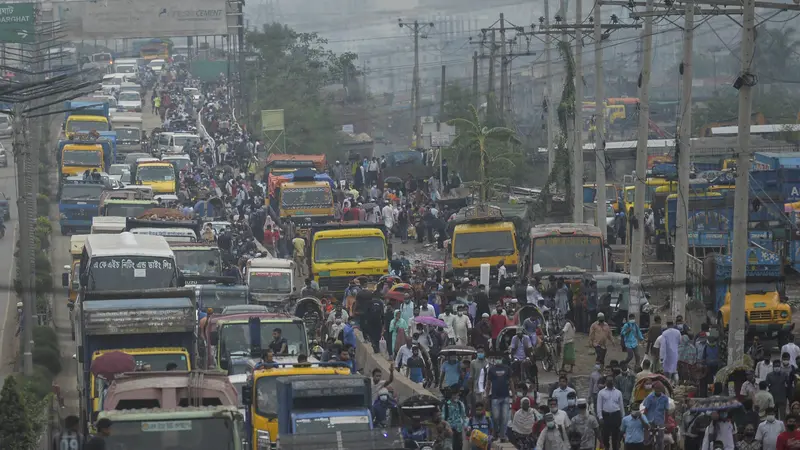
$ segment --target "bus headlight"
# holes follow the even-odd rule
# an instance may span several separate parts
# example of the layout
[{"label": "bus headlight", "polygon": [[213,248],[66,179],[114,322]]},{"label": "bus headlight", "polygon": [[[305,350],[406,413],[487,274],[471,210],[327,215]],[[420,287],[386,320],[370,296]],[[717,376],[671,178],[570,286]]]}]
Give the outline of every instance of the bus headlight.
[{"label": "bus headlight", "polygon": [[269,431],[257,430],[257,450],[269,450],[271,445],[271,439]]},{"label": "bus headlight", "polygon": [[787,311],[781,311],[780,316],[783,320],[784,319],[788,318],[788,314],[789,315]]}]

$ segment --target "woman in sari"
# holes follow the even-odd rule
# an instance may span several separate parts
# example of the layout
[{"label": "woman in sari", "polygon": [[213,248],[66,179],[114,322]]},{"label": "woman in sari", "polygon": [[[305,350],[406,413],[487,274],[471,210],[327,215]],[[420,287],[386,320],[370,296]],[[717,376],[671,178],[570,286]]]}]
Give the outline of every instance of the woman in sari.
[{"label": "woman in sari", "polygon": [[394,355],[399,350],[398,343],[401,345],[405,342],[405,334],[409,324],[401,316],[401,311],[396,309],[394,312],[394,317],[391,322],[389,329],[392,339],[392,346],[391,348]]}]

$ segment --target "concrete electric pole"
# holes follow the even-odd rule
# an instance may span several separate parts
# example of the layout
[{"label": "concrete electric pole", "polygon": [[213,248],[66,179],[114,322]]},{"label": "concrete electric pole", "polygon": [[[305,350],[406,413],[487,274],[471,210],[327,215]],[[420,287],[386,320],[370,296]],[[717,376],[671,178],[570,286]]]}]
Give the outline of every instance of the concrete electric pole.
[{"label": "concrete electric pole", "polygon": [[550,33],[550,10],[549,6],[550,0],[544,0],[544,15],[545,41],[545,62],[546,66],[545,73],[546,80],[545,91],[545,100],[547,111],[547,144],[548,166],[548,175],[552,172],[555,160],[555,149],[554,145],[555,135],[555,130],[556,108],[553,99],[553,85],[552,62],[552,37]]},{"label": "concrete electric pole", "polygon": [[604,148],[605,144],[605,120],[603,66],[603,55],[602,42],[603,38],[601,26],[601,3],[597,0],[594,7],[593,23],[595,70],[595,126],[596,130],[594,134],[596,174],[595,180],[596,190],[596,200],[597,206],[595,219],[604,239],[608,243],[607,228],[605,224],[606,212],[605,208],[606,198],[606,160]]},{"label": "concrete electric pole", "polygon": [[413,22],[403,22],[402,19],[398,19],[398,24],[400,28],[406,27],[410,29],[413,35],[414,43],[414,62],[412,88],[413,92],[412,101],[413,105],[412,109],[414,116],[414,123],[413,127],[415,144],[416,148],[421,148],[422,144],[422,134],[421,117],[419,112],[421,95],[420,90],[419,59],[419,39],[428,28],[433,28],[434,24],[432,22],[426,23],[421,23],[416,20]]},{"label": "concrete electric pole", "polygon": [[639,83],[639,122],[637,139],[636,166],[636,171],[634,179],[635,193],[633,214],[627,211],[629,221],[639,225],[632,228],[631,243],[631,261],[630,270],[631,276],[640,277],[644,261],[644,207],[645,201],[647,160],[648,154],[649,120],[649,88],[652,64],[652,48],[653,18],[651,14],[653,10],[653,0],[647,0],[645,22],[642,37],[644,48]]},{"label": "concrete electric pole", "polygon": [[[583,185],[583,119],[582,113],[583,103],[583,79],[582,58],[583,44],[582,46],[583,33],[579,28],[575,33],[575,52],[574,50],[575,74],[574,134],[572,154],[572,163],[573,171],[572,178],[574,205],[573,210],[573,222],[578,223],[582,223],[584,219],[582,199]],[[582,0],[576,0],[576,8],[575,23],[579,24],[583,21],[582,12]]]}]

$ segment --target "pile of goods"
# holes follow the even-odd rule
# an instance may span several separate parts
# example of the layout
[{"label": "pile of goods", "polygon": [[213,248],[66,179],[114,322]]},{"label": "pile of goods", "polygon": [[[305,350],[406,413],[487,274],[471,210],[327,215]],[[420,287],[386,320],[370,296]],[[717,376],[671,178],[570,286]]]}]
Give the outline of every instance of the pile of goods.
[{"label": "pile of goods", "polygon": [[145,212],[136,219],[143,220],[153,220],[176,221],[184,221],[188,218],[182,214],[179,210],[167,208],[154,208]]}]

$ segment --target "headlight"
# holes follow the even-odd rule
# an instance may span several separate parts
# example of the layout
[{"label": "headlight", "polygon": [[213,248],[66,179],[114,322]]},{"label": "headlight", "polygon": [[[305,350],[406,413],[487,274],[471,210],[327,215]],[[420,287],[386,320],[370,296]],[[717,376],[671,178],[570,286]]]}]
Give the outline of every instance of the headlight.
[{"label": "headlight", "polygon": [[66,220],[67,218],[67,217],[64,213],[60,213],[59,216],[60,219],[62,220]]},{"label": "headlight", "polygon": [[784,319],[788,318],[789,315],[787,311],[781,311],[780,316],[780,317]]},{"label": "headlight", "polygon": [[269,431],[257,430],[257,450],[269,450],[271,445],[271,440]]}]

